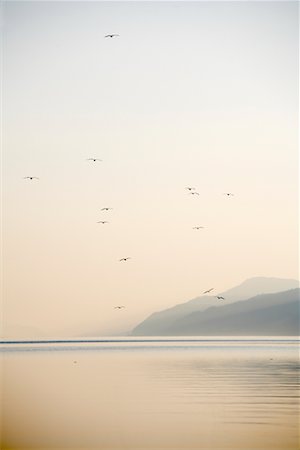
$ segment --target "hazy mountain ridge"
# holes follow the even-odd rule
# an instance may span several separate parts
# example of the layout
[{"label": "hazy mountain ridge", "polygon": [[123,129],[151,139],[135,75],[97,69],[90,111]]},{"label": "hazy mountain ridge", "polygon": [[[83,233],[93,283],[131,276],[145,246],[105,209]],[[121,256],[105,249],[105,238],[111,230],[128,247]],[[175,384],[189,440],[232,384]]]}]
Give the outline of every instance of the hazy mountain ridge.
[{"label": "hazy mountain ridge", "polygon": [[299,335],[299,297],[300,289],[295,289],[274,294],[268,294],[260,295],[250,299],[219,307],[212,307],[203,312],[195,312],[177,321],[170,327],[166,330],[166,334],[175,335],[179,334],[190,335],[203,335],[207,334],[232,335]]},{"label": "hazy mountain ridge", "polygon": [[218,309],[224,305],[225,301],[226,305],[238,302],[242,302],[260,294],[284,292],[288,290],[298,288],[299,284],[298,280],[260,277],[256,277],[247,280],[235,287],[219,294],[225,297],[226,300],[219,300],[211,296],[202,296],[159,312],[155,312],[134,328],[131,335],[164,335],[169,333],[173,325],[182,319],[194,313],[203,312],[214,307]]}]

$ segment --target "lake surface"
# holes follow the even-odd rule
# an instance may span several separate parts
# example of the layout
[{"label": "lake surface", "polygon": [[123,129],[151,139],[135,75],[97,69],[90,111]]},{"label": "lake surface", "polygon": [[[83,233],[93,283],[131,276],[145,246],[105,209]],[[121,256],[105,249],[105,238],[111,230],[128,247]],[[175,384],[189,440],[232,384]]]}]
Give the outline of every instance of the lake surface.
[{"label": "lake surface", "polygon": [[241,338],[151,338],[147,339],[135,338],[98,339],[78,341],[66,340],[4,343],[0,344],[1,370],[1,449],[36,449],[159,450],[165,449],[174,450],[197,449],[282,450],[299,448],[299,341],[294,338],[247,338]]}]

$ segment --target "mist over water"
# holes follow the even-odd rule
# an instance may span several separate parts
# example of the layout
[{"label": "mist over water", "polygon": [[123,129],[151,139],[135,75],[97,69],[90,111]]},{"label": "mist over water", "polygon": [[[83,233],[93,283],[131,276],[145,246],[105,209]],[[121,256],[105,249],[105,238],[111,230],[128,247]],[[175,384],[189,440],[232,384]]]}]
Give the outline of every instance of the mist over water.
[{"label": "mist over water", "polygon": [[[145,2],[111,1],[2,1],[3,105],[3,308],[0,344],[0,450],[163,450],[296,450],[299,444],[298,409],[298,339],[298,311],[298,286],[298,241],[299,7],[296,1],[182,1]],[[129,335],[153,338],[66,339],[68,336]],[[162,338],[156,335],[216,335],[224,337]],[[230,338],[223,335],[273,335],[269,338]],[[44,340],[29,341],[15,340],[25,336]],[[116,40],[104,38],[117,32]]]},{"label": "mist over water", "polygon": [[297,449],[299,444],[298,413],[299,378],[298,373],[298,340],[293,338],[275,339],[250,338],[136,339],[103,339],[97,342],[46,343],[1,345],[2,374],[1,379],[3,405],[1,449],[63,449],[68,448],[101,449],[173,449]]}]

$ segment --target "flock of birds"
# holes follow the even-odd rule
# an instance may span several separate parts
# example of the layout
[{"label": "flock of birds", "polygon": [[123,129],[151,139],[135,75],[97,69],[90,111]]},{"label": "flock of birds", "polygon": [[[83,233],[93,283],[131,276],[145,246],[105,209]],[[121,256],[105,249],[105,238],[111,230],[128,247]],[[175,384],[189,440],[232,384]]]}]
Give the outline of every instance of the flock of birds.
[{"label": "flock of birds", "polygon": [[[201,195],[197,192],[195,187],[188,186],[184,189],[188,190],[190,195],[196,196]],[[94,163],[102,162],[102,159],[91,157],[86,159],[86,161],[90,161]],[[26,176],[22,178],[31,181],[35,180],[39,180],[40,178],[36,176]],[[108,34],[103,37],[106,38],[115,38],[121,36],[118,34]],[[119,262],[125,262],[132,258],[128,256],[120,259],[119,258]],[[103,207],[100,211],[107,212],[114,208],[108,207]],[[105,220],[101,220],[96,223],[104,225],[110,223]],[[211,288],[204,291],[203,294],[208,294],[212,292],[215,288]],[[123,305],[114,306],[114,309],[120,310],[126,307]],[[222,194],[228,197],[234,196],[234,194],[230,192],[226,192]],[[204,226],[194,226],[193,229],[197,230],[204,229]],[[224,296],[218,295],[213,297],[221,300],[225,300]]]},{"label": "flock of birds", "polygon": [[[194,187],[189,186],[184,189],[188,190],[191,195],[199,195],[199,194]],[[34,176],[27,176],[23,178],[31,181],[35,180],[39,180],[41,178]],[[103,207],[100,211],[107,212],[113,210],[113,208],[111,207]],[[90,161],[96,162],[98,161],[102,161],[101,159],[97,158],[88,158],[85,160]],[[125,262],[132,258],[128,256],[120,259],[119,258],[119,262]],[[203,294],[210,294],[214,289],[215,288],[211,288],[209,289],[204,291]],[[224,296],[218,295],[217,295],[213,297],[219,300],[225,300]],[[105,220],[99,220],[101,221],[97,221],[97,223],[102,224],[108,224],[109,222]],[[119,305],[114,307],[114,309],[120,309],[118,310],[125,308],[125,306],[123,305]],[[198,230],[205,228],[202,226],[196,226],[192,228]],[[235,195],[232,193],[223,193],[223,195],[225,195],[229,197]],[[114,35],[109,35],[106,37],[112,37],[116,35]]]}]

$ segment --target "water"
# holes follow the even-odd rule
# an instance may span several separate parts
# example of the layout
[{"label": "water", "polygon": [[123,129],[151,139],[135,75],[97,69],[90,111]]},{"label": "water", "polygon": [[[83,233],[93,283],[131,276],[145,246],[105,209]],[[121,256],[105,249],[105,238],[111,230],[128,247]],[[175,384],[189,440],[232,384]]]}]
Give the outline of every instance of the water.
[{"label": "water", "polygon": [[69,449],[126,450],[197,449],[282,450],[299,448],[299,410],[298,341],[294,338],[252,338],[241,339],[235,338],[139,339],[118,339],[90,340],[0,344],[1,361],[2,415],[1,449]]}]

